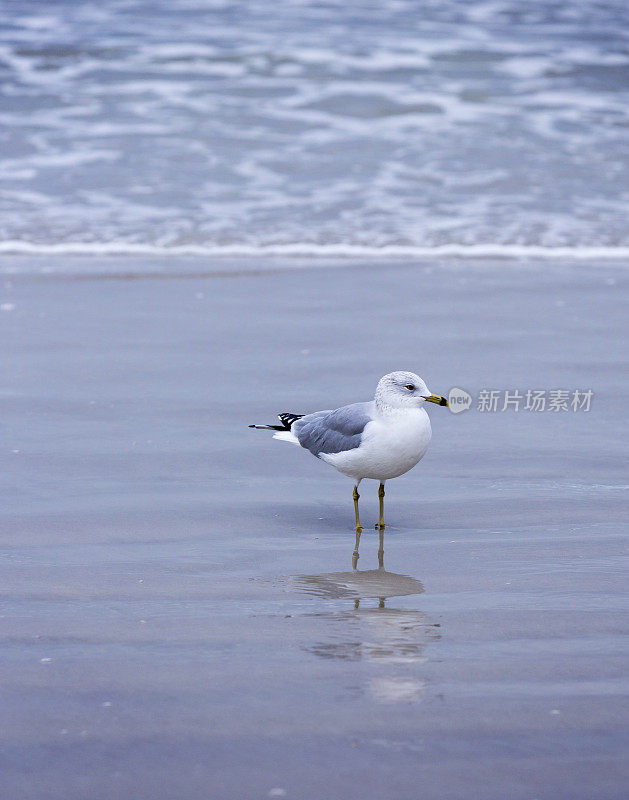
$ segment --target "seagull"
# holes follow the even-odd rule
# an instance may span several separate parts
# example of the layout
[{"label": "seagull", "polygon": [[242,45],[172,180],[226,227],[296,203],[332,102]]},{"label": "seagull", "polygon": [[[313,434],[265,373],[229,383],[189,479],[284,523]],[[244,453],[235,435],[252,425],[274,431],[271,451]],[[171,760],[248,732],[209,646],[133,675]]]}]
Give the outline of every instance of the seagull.
[{"label": "seagull", "polygon": [[373,401],[350,404],[333,410],[326,410],[304,415],[285,412],[278,415],[281,425],[252,425],[248,427],[275,431],[274,438],[300,446],[353,480],[353,495],[356,530],[356,543],[354,555],[357,559],[360,536],[363,530],[359,520],[358,487],[363,479],[379,480],[379,520],[375,527],[379,531],[386,529],[383,517],[384,510],[385,482],[406,473],[418,463],[426,452],[432,435],[429,417],[424,407],[427,402],[448,407],[448,399],[431,393],[423,379],[413,372],[395,371],[380,378]]}]

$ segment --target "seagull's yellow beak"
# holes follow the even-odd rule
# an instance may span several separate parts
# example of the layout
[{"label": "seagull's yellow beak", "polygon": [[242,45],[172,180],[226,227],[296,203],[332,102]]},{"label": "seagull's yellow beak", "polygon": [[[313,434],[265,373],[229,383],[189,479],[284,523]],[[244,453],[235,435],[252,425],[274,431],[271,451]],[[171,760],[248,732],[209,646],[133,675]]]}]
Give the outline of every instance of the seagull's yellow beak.
[{"label": "seagull's yellow beak", "polygon": [[422,396],[426,401],[437,404],[437,405],[449,407],[448,400],[444,397],[432,394],[427,396]]}]

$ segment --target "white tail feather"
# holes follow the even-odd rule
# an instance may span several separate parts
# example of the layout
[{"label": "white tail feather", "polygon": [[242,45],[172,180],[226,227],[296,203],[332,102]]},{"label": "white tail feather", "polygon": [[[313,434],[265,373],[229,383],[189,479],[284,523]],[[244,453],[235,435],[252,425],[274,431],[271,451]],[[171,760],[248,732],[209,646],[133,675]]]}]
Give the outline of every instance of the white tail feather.
[{"label": "white tail feather", "polygon": [[273,438],[283,441],[289,442],[296,445],[299,445],[299,442],[297,438],[292,432],[288,431],[282,431],[276,432],[273,436]]}]

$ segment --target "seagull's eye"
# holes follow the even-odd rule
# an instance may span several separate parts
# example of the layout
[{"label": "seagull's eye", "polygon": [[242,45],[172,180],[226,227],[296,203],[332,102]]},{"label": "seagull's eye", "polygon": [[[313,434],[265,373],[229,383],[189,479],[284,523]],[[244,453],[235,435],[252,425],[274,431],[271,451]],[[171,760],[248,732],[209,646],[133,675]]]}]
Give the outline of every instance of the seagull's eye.
[{"label": "seagull's eye", "polygon": [[414,391],[416,387],[412,384],[408,384],[404,387],[410,391]]}]

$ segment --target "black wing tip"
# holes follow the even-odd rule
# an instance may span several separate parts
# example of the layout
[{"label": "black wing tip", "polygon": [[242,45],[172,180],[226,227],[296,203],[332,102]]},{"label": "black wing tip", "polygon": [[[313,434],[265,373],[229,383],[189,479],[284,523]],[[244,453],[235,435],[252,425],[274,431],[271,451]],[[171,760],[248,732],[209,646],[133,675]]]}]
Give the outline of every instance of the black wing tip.
[{"label": "black wing tip", "polygon": [[278,415],[278,417],[286,430],[290,430],[291,426],[297,420],[303,417],[305,415],[296,414],[288,412],[285,412]]},{"label": "black wing tip", "polygon": [[286,412],[278,415],[278,419],[282,422],[282,425],[266,425],[250,424],[248,428],[265,429],[279,431],[290,431],[292,424],[305,415],[300,415]]}]

